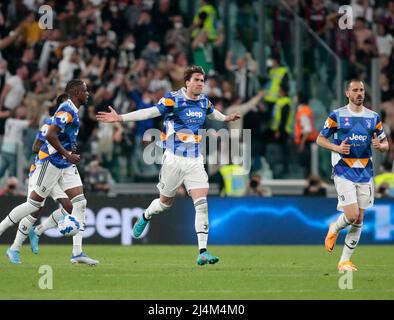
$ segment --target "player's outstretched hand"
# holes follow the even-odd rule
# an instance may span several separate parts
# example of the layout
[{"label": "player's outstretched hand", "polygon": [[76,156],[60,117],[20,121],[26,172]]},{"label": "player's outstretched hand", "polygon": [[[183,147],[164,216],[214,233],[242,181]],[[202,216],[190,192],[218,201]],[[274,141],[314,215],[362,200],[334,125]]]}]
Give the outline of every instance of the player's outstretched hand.
[{"label": "player's outstretched hand", "polygon": [[381,147],[380,140],[377,136],[376,131],[373,135],[372,144],[373,148],[379,150],[380,150]]},{"label": "player's outstretched hand", "polygon": [[120,122],[122,121],[122,117],[119,115],[117,113],[110,105],[109,108],[110,112],[98,112],[97,116],[96,114],[96,119],[99,121],[110,123],[113,122]]},{"label": "player's outstretched hand", "polygon": [[226,120],[224,121],[229,122],[239,120],[241,117],[239,113],[233,113],[231,114],[227,116],[226,115]]},{"label": "player's outstretched hand", "polygon": [[342,141],[340,145],[338,147],[338,153],[348,155],[346,154],[350,154],[350,145],[347,143],[348,139],[347,137],[346,139]]},{"label": "player's outstretched hand", "polygon": [[77,164],[80,160],[80,155],[72,153],[71,153],[67,155],[67,159],[70,163],[75,164]]}]

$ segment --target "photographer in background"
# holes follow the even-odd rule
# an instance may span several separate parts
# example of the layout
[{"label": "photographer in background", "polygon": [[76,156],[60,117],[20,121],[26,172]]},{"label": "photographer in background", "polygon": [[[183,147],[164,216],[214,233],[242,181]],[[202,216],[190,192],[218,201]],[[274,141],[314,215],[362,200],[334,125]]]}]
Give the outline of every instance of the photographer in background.
[{"label": "photographer in background", "polygon": [[327,191],[320,177],[316,175],[311,174],[308,179],[308,184],[303,193],[304,196],[317,196],[326,197],[327,195]]},{"label": "photographer in background", "polygon": [[257,173],[251,173],[248,189],[247,195],[250,196],[271,197],[272,195],[272,190],[268,187],[263,186],[262,181],[262,177]]},{"label": "photographer in background", "polygon": [[19,184],[17,178],[13,176],[6,178],[6,184],[5,188],[1,189],[0,190],[0,197],[5,196],[23,196],[24,194],[18,191]]}]

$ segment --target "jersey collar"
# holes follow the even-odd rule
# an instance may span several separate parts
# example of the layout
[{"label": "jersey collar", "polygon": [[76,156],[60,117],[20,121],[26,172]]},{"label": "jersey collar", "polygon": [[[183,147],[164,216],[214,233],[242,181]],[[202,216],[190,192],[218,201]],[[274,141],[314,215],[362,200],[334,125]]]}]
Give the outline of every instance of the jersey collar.
[{"label": "jersey collar", "polygon": [[181,91],[184,97],[188,100],[197,101],[201,99],[202,97],[201,93],[197,99],[190,98],[189,96],[188,96],[186,92],[186,88],[184,86],[183,88],[182,86]]},{"label": "jersey collar", "polygon": [[74,112],[78,113],[78,109],[74,104],[71,99],[66,100],[68,101],[72,108]]},{"label": "jersey collar", "polygon": [[365,112],[365,108],[364,106],[361,112],[355,112],[351,110],[349,104],[345,106],[347,107],[349,113],[353,116],[363,116]]}]

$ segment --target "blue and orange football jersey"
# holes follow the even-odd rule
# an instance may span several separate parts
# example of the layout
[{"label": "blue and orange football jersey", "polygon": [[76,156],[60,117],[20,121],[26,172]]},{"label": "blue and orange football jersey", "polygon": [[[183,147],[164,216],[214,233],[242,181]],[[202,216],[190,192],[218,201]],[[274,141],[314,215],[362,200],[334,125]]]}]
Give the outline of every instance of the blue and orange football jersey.
[{"label": "blue and orange football jersey", "polygon": [[333,174],[357,183],[369,182],[373,177],[373,170],[371,146],[374,133],[376,133],[378,138],[382,141],[386,138],[380,116],[375,112],[364,107],[362,112],[358,113],[352,112],[347,104],[347,106],[334,110],[329,116],[326,121],[324,127],[320,133],[321,136],[328,138],[333,135],[333,143],[339,145],[347,138],[347,142],[350,146],[350,154],[346,155],[332,152],[332,158]]},{"label": "blue and orange football jersey", "polygon": [[[69,98],[68,100],[59,105],[52,119],[51,126],[56,126],[60,128],[59,136],[58,137],[60,142],[64,149],[71,152],[75,149],[77,142],[77,137],[80,125],[78,113],[78,110]],[[58,153],[56,149],[46,140],[39,152],[37,163],[42,163],[48,160],[55,166],[58,168],[65,168],[71,166],[71,164],[68,160]]]},{"label": "blue and orange football jersey", "polygon": [[[50,116],[49,118],[45,118],[43,123],[38,132],[36,135],[35,140],[41,141],[41,142],[45,143],[46,139],[46,133],[47,133],[49,128],[52,123],[52,119]],[[38,160],[38,154],[37,154],[34,161],[30,167],[29,176],[30,177],[34,172],[36,168],[36,164]]]},{"label": "blue and orange football jersey", "polygon": [[198,157],[200,153],[200,143],[202,139],[202,134],[201,130],[204,125],[206,117],[214,111],[214,106],[204,94],[201,94],[198,99],[194,100],[187,97],[184,87],[180,90],[168,93],[156,105],[160,112],[164,117],[164,131],[161,138],[161,146],[169,150],[174,154],[185,157]]}]

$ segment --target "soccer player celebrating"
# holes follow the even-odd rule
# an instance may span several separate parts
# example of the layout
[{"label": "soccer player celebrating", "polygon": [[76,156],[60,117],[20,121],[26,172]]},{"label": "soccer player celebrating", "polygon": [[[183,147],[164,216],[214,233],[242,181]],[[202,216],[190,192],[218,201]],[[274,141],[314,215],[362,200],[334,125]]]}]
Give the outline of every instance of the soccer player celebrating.
[{"label": "soccer player celebrating", "polygon": [[82,104],[86,104],[89,94],[85,82],[79,79],[75,79],[68,82],[66,86],[66,92],[70,98],[59,106],[55,113],[52,123],[46,134],[46,140],[39,151],[38,156],[37,166],[31,178],[36,182],[33,190],[30,194],[26,202],[14,208],[4,220],[0,224],[0,235],[11,226],[18,223],[21,219],[38,211],[41,207],[44,201],[52,191],[55,185],[58,184],[72,202],[72,215],[80,222],[81,228],[80,232],[73,238],[73,251],[71,259],[71,263],[85,263],[91,265],[97,265],[98,261],[87,257],[82,251],[83,228],[85,217],[85,211],[87,202],[84,196],[83,191],[82,182],[78,171],[76,165],[80,160],[80,156],[72,152],[75,146],[80,124],[79,121],[78,110]]},{"label": "soccer player celebrating", "polygon": [[217,111],[205,95],[201,94],[205,80],[205,73],[201,67],[192,65],[185,70],[184,77],[185,88],[175,92],[168,93],[160,100],[156,106],[122,115],[118,115],[114,109],[110,107],[110,113],[99,112],[97,116],[98,121],[111,122],[136,121],[158,117],[163,115],[165,131],[162,135],[163,145],[166,149],[163,156],[161,172],[158,185],[160,197],[154,200],[134,226],[133,233],[135,237],[140,237],[153,215],[158,214],[168,209],[172,206],[176,193],[180,185],[184,184],[194,203],[195,209],[195,228],[197,235],[199,251],[197,263],[201,265],[218,263],[219,258],[210,254],[207,250],[208,233],[209,229],[207,197],[209,187],[207,174],[204,168],[204,161],[200,151],[200,145],[201,137],[198,132],[203,126],[206,118],[224,122],[234,121],[240,118],[239,114],[235,113],[226,116]]},{"label": "soccer player celebrating", "polygon": [[[338,265],[338,271],[357,271],[356,267],[350,260],[360,238],[365,210],[373,205],[374,199],[373,171],[371,145],[375,149],[382,152],[387,151],[389,147],[382,125],[380,117],[377,113],[365,108],[363,104],[365,93],[363,82],[358,80],[350,80],[346,87],[346,95],[348,99],[348,105],[333,111],[326,120],[324,127],[316,141],[318,145],[332,152],[333,177],[338,197],[338,210],[344,211],[335,222],[330,225],[325,241],[326,250],[331,252],[334,248],[339,232],[346,227],[350,226],[346,237],[342,255]],[[327,139],[334,134],[333,144]]]}]

